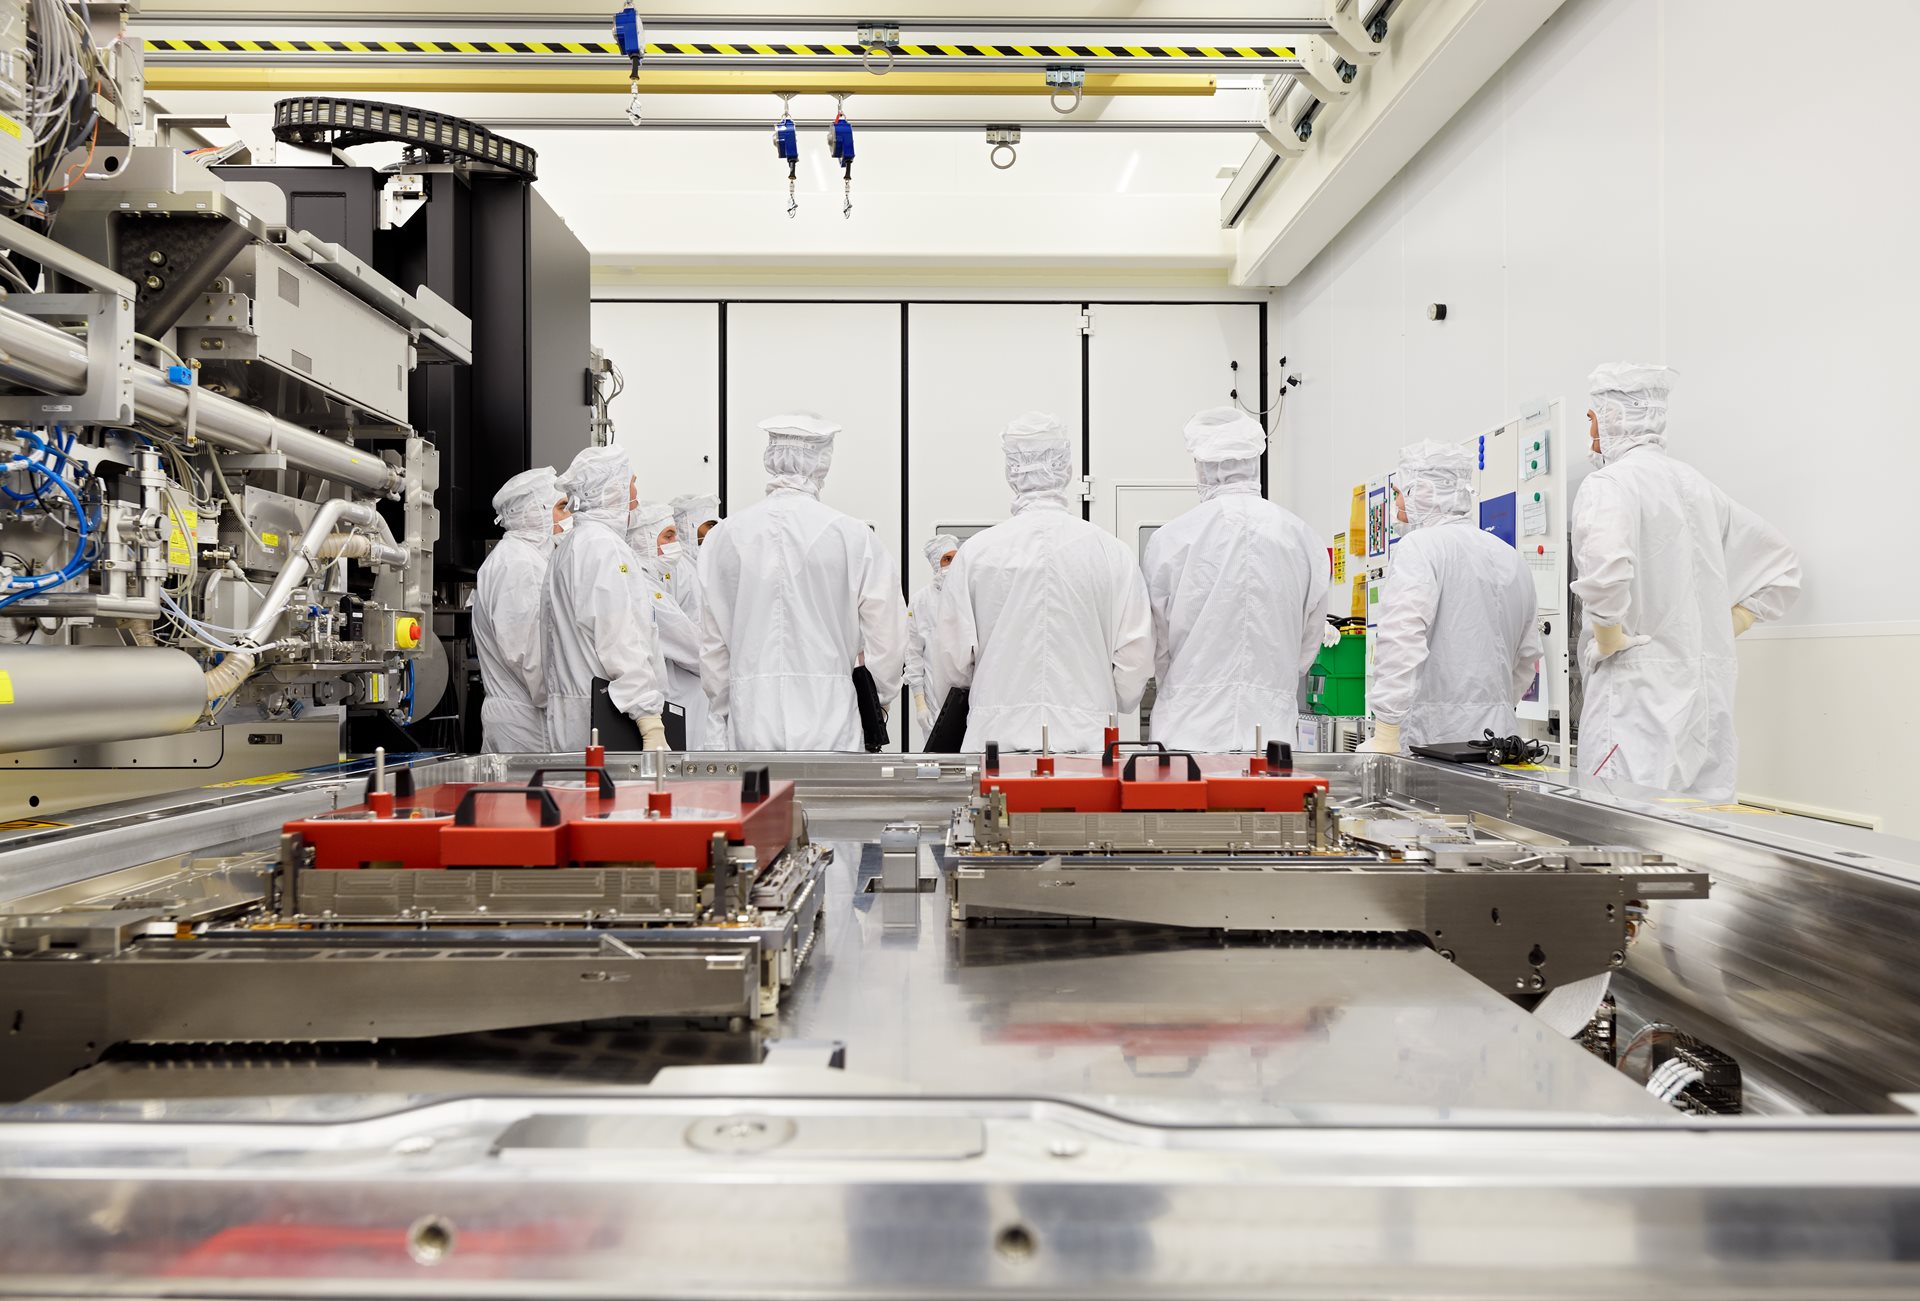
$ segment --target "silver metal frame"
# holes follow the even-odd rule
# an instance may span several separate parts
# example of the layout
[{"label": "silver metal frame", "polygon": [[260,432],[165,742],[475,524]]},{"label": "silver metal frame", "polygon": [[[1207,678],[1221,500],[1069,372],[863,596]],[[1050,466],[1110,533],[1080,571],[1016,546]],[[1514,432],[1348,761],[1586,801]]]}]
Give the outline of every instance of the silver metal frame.
[{"label": "silver metal frame", "polygon": [[[1391,942],[1321,949],[1179,940],[1124,925],[948,928],[943,897],[907,888],[900,822],[920,822],[923,851],[973,785],[966,757],[700,755],[670,761],[706,777],[760,765],[800,782],[813,837],[836,850],[818,919],[828,961],[802,973],[774,1015],[693,1050],[618,1086],[306,1056],[156,1059],[93,1068],[38,1103],[0,1110],[0,1293],[402,1293],[484,1288],[504,1294],[1032,1295],[1283,1296],[1902,1295],[1920,1288],[1908,1224],[1920,1187],[1920,1117],[1683,1118],[1428,950]],[[1367,756],[1300,756],[1300,767],[1328,774],[1337,798],[1481,815],[1573,843],[1609,843],[1708,865],[1715,896],[1662,906],[1616,986],[1624,999],[1671,993],[1682,1013],[1728,1019],[1744,1067],[1884,1109],[1920,1075],[1904,962],[1920,885],[1920,846],[1794,819],[1675,813],[1648,793]],[[23,853],[59,854],[72,891],[135,849],[114,841],[146,828],[150,843],[271,836],[293,803],[358,798],[357,776],[322,776],[196,808],[180,802],[109,811],[92,827],[19,836],[0,856],[0,884]],[[511,779],[553,758],[491,756],[418,765],[422,781]],[[617,954],[564,959],[612,975],[636,968]],[[616,776],[638,775],[646,759],[614,755]]]}]

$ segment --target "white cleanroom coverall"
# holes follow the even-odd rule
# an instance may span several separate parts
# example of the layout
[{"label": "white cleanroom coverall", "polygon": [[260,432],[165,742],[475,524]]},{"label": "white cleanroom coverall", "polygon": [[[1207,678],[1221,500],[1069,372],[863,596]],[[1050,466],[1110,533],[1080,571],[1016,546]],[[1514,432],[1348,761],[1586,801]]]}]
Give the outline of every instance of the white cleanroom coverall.
[{"label": "white cleanroom coverall", "polygon": [[1597,369],[1589,381],[1604,465],[1586,477],[1577,494],[1571,520],[1576,579],[1571,588],[1582,601],[1585,625],[1579,657],[1586,680],[1577,749],[1582,771],[1715,801],[1734,799],[1738,757],[1733,715],[1737,668],[1734,646],[1736,628],[1785,615],[1798,595],[1801,569],[1786,537],[1664,450],[1670,372],[1666,367],[1613,364]]},{"label": "white cleanroom coverall", "polygon": [[684,555],[684,542],[660,543],[660,534],[675,523],[675,513],[667,504],[643,501],[635,508],[628,538],[638,561],[635,571],[635,599],[650,608],[664,661],[666,698],[685,712],[687,750],[707,749],[708,710],[700,672],[701,632],[674,595],[676,572],[694,566],[692,558]]},{"label": "white cleanroom coverall", "polygon": [[922,748],[944,702],[934,698],[929,675],[928,658],[939,596],[943,586],[947,557],[958,550],[960,540],[952,534],[939,534],[929,541],[924,550],[934,575],[929,583],[914,593],[908,604],[908,638],[905,672],[905,686],[912,700],[914,731],[910,739],[913,748]]},{"label": "white cleanroom coverall", "polygon": [[971,688],[965,749],[976,752],[992,741],[1009,750],[1037,750],[1045,724],[1050,746],[1063,752],[1098,753],[1108,715],[1136,710],[1153,667],[1152,615],[1139,565],[1120,540],[1079,517],[1067,500],[1074,467],[1067,437],[1054,417],[1031,412],[1014,420],[1002,434],[1008,482],[1014,493],[1012,518],[970,538],[946,573],[932,642],[931,679],[937,699],[958,685]]},{"label": "white cleanroom coverall", "polygon": [[1300,680],[1322,647],[1329,583],[1326,548],[1301,519],[1260,495],[1259,460],[1267,439],[1261,424],[1235,407],[1199,412],[1184,429],[1188,449],[1195,460],[1201,503],[1153,533],[1142,564],[1154,620],[1157,693],[1151,721],[1151,737],[1175,749],[1215,753],[1252,749],[1259,728],[1267,739],[1291,741],[1298,716]]},{"label": "white cleanroom coverall", "polygon": [[554,539],[552,511],[560,496],[552,467],[539,467],[511,477],[492,498],[497,522],[506,532],[478,569],[472,603],[472,633],[485,691],[482,707],[483,753],[546,752],[546,692],[543,670],[542,596]]},{"label": "white cleanroom coverall", "polygon": [[713,726],[726,719],[725,748],[751,750],[864,750],[863,735],[851,674],[862,662],[872,674],[884,708],[899,696],[906,639],[906,614],[896,566],[869,527],[817,500],[831,462],[835,425],[804,413],[761,422],[769,437],[764,463],[770,478],[765,498],[715,525],[699,549],[704,621],[702,666]]},{"label": "white cleanroom coverall", "polygon": [[1534,680],[1543,647],[1537,610],[1538,598],[1530,570],[1515,548],[1478,528],[1472,518],[1475,454],[1465,446],[1428,441],[1403,449],[1396,482],[1406,514],[1406,531],[1395,547],[1373,634],[1374,669],[1369,702],[1380,731],[1364,750],[1391,751],[1409,745],[1478,740],[1489,730],[1504,738],[1517,732],[1515,705]]},{"label": "white cleanroom coverall", "polygon": [[551,751],[580,751],[590,742],[593,679],[605,678],[612,705],[638,722],[647,748],[663,748],[664,665],[650,611],[634,599],[633,573],[638,562],[626,538],[632,503],[633,473],[625,449],[609,446],[583,449],[560,480],[573,508],[574,528],[560,539],[550,563],[546,590],[547,730]]}]

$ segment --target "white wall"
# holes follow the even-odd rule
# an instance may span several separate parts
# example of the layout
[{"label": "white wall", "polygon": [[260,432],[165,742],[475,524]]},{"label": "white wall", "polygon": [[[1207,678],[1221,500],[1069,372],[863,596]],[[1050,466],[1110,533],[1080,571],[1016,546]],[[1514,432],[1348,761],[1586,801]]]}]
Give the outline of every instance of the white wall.
[{"label": "white wall", "polygon": [[615,312],[593,311],[592,339],[620,369],[625,387],[610,407],[615,442],[630,449],[643,476],[642,493],[649,499],[664,501],[686,492],[721,493],[718,443],[721,406],[718,303],[700,302],[635,305]]},{"label": "white wall", "polygon": [[[1904,290],[1920,282],[1920,249],[1909,229],[1920,186],[1896,145],[1920,127],[1920,100],[1892,69],[1863,59],[1796,89],[1775,77],[1780,33],[1805,20],[1804,8],[1779,0],[1571,0],[1278,300],[1271,345],[1304,380],[1285,410],[1277,495],[1330,534],[1349,488],[1418,437],[1462,437],[1507,418],[1533,398],[1562,396],[1582,410],[1587,371],[1604,359],[1662,360],[1678,368],[1669,446],[1790,534],[1804,559],[1805,591],[1791,618],[1742,642],[1742,793],[1885,817],[1886,828],[1920,835],[1920,811],[1905,789],[1920,760],[1914,741],[1854,749],[1861,734],[1920,737],[1920,585],[1895,560],[1912,551],[1906,516],[1887,496],[1920,480],[1920,445],[1898,386],[1920,339]],[[1869,0],[1848,9],[1848,28],[1891,50],[1920,38],[1920,7],[1901,0]],[[1447,322],[1427,321],[1429,302],[1448,304]]]}]

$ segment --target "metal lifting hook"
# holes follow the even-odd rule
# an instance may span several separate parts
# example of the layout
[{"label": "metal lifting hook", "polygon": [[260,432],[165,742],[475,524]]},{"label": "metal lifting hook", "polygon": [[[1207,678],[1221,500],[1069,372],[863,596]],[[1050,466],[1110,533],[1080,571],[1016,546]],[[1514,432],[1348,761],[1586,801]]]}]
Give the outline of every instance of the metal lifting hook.
[{"label": "metal lifting hook", "polygon": [[845,118],[844,109],[847,94],[839,93],[834,96],[837,102],[836,117],[829,130],[829,144],[831,155],[843,164],[843,218],[850,219],[852,209],[851,196],[851,171],[855,155],[852,126]]},{"label": "metal lifting hook", "polygon": [[796,195],[798,148],[796,127],[790,114],[791,93],[780,93],[783,115],[776,123],[774,131],[774,142],[777,156],[789,164],[789,202],[787,210],[790,219],[797,217],[798,208]]},{"label": "metal lifting hook", "polygon": [[644,27],[633,3],[628,3],[615,14],[614,32],[619,50],[630,61],[630,84],[631,96],[626,107],[626,117],[631,125],[638,126],[643,124],[640,103],[640,88],[639,75],[645,50]]}]

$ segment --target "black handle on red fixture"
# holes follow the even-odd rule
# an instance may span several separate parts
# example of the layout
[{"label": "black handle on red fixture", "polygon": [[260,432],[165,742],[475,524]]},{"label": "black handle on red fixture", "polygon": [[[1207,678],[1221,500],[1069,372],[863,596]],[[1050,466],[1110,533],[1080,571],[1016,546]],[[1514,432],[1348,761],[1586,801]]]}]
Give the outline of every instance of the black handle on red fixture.
[{"label": "black handle on red fixture", "polygon": [[536,770],[528,781],[531,788],[544,788],[547,774],[591,774],[598,778],[598,793],[601,798],[614,799],[617,795],[615,781],[604,767],[579,766],[545,767]]},{"label": "black handle on red fixture", "polygon": [[519,795],[525,798],[538,800],[541,804],[540,825],[544,828],[560,826],[562,819],[560,810],[550,790],[538,785],[517,786],[513,785],[477,786],[466,791],[454,813],[454,827],[472,827],[476,825],[478,798],[484,795]]},{"label": "black handle on red fixture", "polygon": [[[1169,751],[1164,742],[1155,741],[1128,742],[1124,741],[1114,741],[1103,746],[1102,768],[1112,768],[1121,751],[1137,751],[1136,759],[1141,753],[1156,756],[1161,768],[1170,768],[1173,756],[1181,752]],[[1126,772],[1131,773],[1131,766]]]},{"label": "black handle on red fixture", "polygon": [[1196,782],[1203,779],[1196,757],[1190,752],[1167,750],[1163,743],[1141,743],[1146,746],[1158,746],[1157,751],[1143,748],[1129,757],[1122,771],[1122,782],[1135,781],[1135,770],[1140,759],[1146,757],[1156,757],[1162,769],[1170,769],[1174,758],[1185,758],[1187,766],[1187,780]]}]

